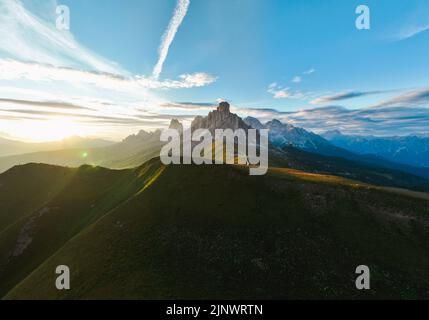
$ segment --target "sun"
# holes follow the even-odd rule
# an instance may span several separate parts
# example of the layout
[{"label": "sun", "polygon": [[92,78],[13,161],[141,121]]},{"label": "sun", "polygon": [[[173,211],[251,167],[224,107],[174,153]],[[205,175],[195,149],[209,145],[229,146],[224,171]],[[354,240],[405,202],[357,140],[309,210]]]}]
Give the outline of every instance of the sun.
[{"label": "sun", "polygon": [[36,121],[32,120],[23,120],[18,123],[15,123],[11,129],[9,130],[12,135],[22,140],[25,140],[31,142],[44,142],[61,140],[73,136],[86,136],[91,134],[91,130],[87,127],[70,119],[64,118],[53,119]]}]

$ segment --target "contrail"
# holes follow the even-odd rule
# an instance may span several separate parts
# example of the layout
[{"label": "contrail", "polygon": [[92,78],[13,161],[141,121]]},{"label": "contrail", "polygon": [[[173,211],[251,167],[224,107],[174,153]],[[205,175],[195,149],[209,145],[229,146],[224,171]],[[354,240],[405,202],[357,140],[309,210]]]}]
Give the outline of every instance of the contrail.
[{"label": "contrail", "polygon": [[153,70],[152,74],[154,78],[158,79],[160,74],[162,71],[163,65],[165,61],[168,54],[169,49],[180,26],[183,20],[187,13],[190,4],[190,0],[178,0],[172,19],[171,19],[167,29],[163,35],[161,44],[159,48],[159,57],[158,61]]}]

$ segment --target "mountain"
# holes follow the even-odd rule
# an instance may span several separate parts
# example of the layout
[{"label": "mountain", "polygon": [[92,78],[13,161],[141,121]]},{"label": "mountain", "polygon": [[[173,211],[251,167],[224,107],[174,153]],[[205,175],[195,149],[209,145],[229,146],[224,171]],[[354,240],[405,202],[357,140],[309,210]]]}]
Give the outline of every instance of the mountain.
[{"label": "mountain", "polygon": [[[276,165],[287,166],[291,168],[307,170],[309,172],[336,175],[373,184],[417,190],[429,190],[429,170],[402,165],[379,159],[356,154],[338,147],[334,146],[324,139],[315,134],[299,128],[273,120],[264,125],[254,118],[247,118],[248,124],[235,114],[231,113],[229,104],[224,102],[215,110],[211,112],[205,117],[196,117],[192,124],[193,129],[206,128],[213,132],[216,128],[247,129],[255,126],[259,128],[269,128],[271,144],[269,158],[270,165]],[[34,153],[0,158],[0,173],[18,164],[35,163],[42,163],[73,167],[77,167],[84,164],[95,165],[116,169],[121,169],[137,167],[148,160],[159,156],[162,145],[160,141],[161,130],[150,132],[142,130],[136,134],[128,136],[121,142],[103,148],[84,148],[68,149]],[[183,126],[178,120],[173,119],[169,127],[183,130]]]},{"label": "mountain", "polygon": [[293,146],[302,150],[316,153],[328,156],[336,156],[348,158],[355,158],[354,154],[343,149],[336,147],[322,137],[314,133],[307,131],[303,128],[299,128],[287,123],[283,123],[276,119],[274,119],[264,124],[261,123],[258,119],[251,117],[244,118],[245,123],[255,129],[269,129],[269,139],[272,144],[277,147]]},{"label": "mountain", "polygon": [[207,117],[197,116],[192,122],[191,127],[192,131],[199,129],[207,129],[212,133],[213,137],[215,129],[230,129],[234,130],[241,129],[247,130],[251,128],[237,115],[230,112],[230,106],[228,102],[221,102],[216,110],[210,112]]},{"label": "mountain", "polygon": [[105,147],[113,144],[113,142],[101,139],[87,138],[77,136],[67,138],[59,141],[39,143],[28,143],[9,139],[1,138],[0,136],[0,157],[14,155],[36,152],[78,148],[94,148]]},{"label": "mountain", "polygon": [[158,156],[161,145],[160,138],[161,130],[157,130],[153,132],[147,132],[142,130],[136,134],[126,137],[123,141],[103,147],[89,147],[73,145],[67,145],[71,148],[59,149],[51,151],[44,151],[4,157],[0,157],[0,172],[3,172],[16,165],[30,163],[43,163],[57,165],[76,167],[84,164],[99,165],[117,169],[133,167],[137,166],[151,158]]},{"label": "mountain", "polygon": [[179,133],[183,133],[183,124],[178,121],[177,119],[172,119],[169,126],[169,129],[173,129],[178,131]]},{"label": "mountain", "polygon": [[[86,147],[75,145],[70,145],[64,148],[51,151],[35,152],[19,155],[0,157],[0,172],[3,172],[17,164],[36,163],[44,163],[48,164],[74,167],[86,164],[97,165],[117,169],[135,167],[154,157],[158,157],[162,144],[160,140],[161,130],[159,129],[153,132],[147,132],[142,130],[136,134],[126,137],[123,141],[104,147],[96,148]],[[207,117],[197,116],[192,123],[192,129],[206,128],[214,132],[215,128],[224,129],[229,128],[234,129],[241,128],[245,129],[249,128],[240,117],[230,112],[230,105],[226,102],[222,102],[217,109],[209,113]],[[183,131],[183,125],[176,119],[172,119],[169,127]]]},{"label": "mountain", "polygon": [[333,144],[337,146],[361,155],[369,154],[384,158],[392,161],[409,165],[429,168],[429,137],[425,136],[388,137],[359,136],[347,135],[342,134],[339,130],[325,132],[327,133],[322,135]]},{"label": "mountain", "polygon": [[[114,145],[102,148],[62,150],[37,154],[36,159],[58,157],[67,163],[79,156],[76,162],[107,163],[112,167],[127,169],[114,170],[92,165],[77,166],[73,168],[33,163],[15,166],[0,175],[0,298],[7,299],[278,299],[284,298],[299,299],[334,298],[351,299],[429,298],[429,181],[405,172],[354,160],[320,154],[301,149],[296,146],[322,146],[324,141],[305,131],[272,121],[262,126],[271,128],[273,140],[283,135],[300,141],[295,145],[282,142],[270,148],[270,167],[266,176],[249,176],[248,167],[243,165],[164,165],[159,161],[160,130],[152,132],[141,131]],[[246,124],[238,116],[231,113],[227,104],[222,104],[208,116],[195,119],[193,128],[248,128],[259,123],[254,120]],[[356,267],[363,264],[370,267],[372,283],[370,291],[360,291],[355,289]],[[54,287],[57,265],[67,265],[71,272],[71,290],[61,292]],[[179,121],[172,120],[169,128],[183,128]]]},{"label": "mountain", "polygon": [[243,120],[250,126],[257,129],[268,129],[270,142],[275,146],[282,148],[288,147],[294,147],[301,150],[325,156],[346,159],[354,162],[360,166],[379,168],[382,172],[385,168],[393,170],[407,173],[429,179],[429,168],[425,168],[409,165],[402,163],[391,161],[387,159],[367,154],[361,154],[345,147],[340,144],[337,145],[318,135],[301,128],[295,127],[291,124],[283,123],[275,119],[263,125],[257,118],[248,117]]},{"label": "mountain", "polygon": [[[74,169],[37,164],[18,166],[0,175],[0,224],[0,296],[6,299],[169,299],[258,299],[283,298],[306,299],[323,298],[364,299],[395,298],[429,298],[429,199],[427,194],[395,189],[386,189],[342,178],[283,168],[271,168],[266,176],[248,176],[248,168],[237,166],[162,165],[158,159],[154,159],[135,169],[115,170],[86,166]],[[360,291],[355,289],[356,267],[363,263],[371,268],[371,291]],[[71,291],[55,290],[55,267],[66,264],[71,270]]]}]

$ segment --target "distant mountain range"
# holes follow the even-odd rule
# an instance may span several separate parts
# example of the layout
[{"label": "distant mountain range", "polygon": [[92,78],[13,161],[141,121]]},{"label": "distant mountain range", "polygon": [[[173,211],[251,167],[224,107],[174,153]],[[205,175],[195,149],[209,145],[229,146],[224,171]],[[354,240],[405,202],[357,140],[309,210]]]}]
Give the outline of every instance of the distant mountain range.
[{"label": "distant mountain range", "polygon": [[[304,169],[311,172],[333,174],[374,184],[422,190],[429,190],[429,168],[409,166],[375,156],[355,153],[335,145],[326,139],[316,134],[275,119],[263,124],[258,119],[249,117],[243,120],[237,115],[230,112],[229,103],[223,102],[205,117],[197,116],[191,126],[193,130],[203,128],[213,131],[217,129],[247,129],[251,128],[260,129],[264,128],[269,129],[269,139],[271,144],[270,163],[285,165],[293,168]],[[75,167],[85,164],[96,165],[116,169],[132,168],[138,166],[151,158],[158,157],[162,144],[160,140],[161,129],[150,132],[142,130],[138,133],[127,137],[121,142],[93,148],[81,147],[66,148],[52,151],[35,152],[26,154],[4,157],[0,157],[0,173],[18,164],[39,163]],[[170,127],[183,130],[183,126],[177,119],[172,119]]]},{"label": "distant mountain range", "polygon": [[325,156],[345,159],[371,166],[382,168],[387,168],[405,172],[420,176],[429,179],[429,168],[415,165],[415,164],[395,162],[395,160],[387,158],[383,158],[374,154],[366,153],[359,153],[349,149],[341,145],[338,145],[321,136],[301,128],[296,127],[290,124],[283,123],[275,119],[264,124],[257,119],[252,117],[247,117],[244,120],[248,125],[256,129],[269,129],[269,138],[272,144],[277,147],[283,148],[287,146],[296,148],[305,151]]},{"label": "distant mountain range", "polygon": [[159,156],[159,152],[162,145],[160,141],[160,129],[153,132],[147,132],[142,130],[136,134],[126,137],[123,141],[116,143],[105,143],[108,145],[100,147],[97,143],[95,147],[91,147],[91,144],[73,144],[68,147],[64,148],[53,149],[49,151],[44,151],[34,152],[4,157],[0,157],[0,173],[16,165],[30,163],[44,163],[48,164],[75,167],[85,164],[98,165],[116,169],[128,168],[136,166],[154,157]]},{"label": "distant mountain range", "polygon": [[306,151],[331,156],[352,156],[351,153],[337,147],[336,147],[320,136],[314,133],[305,130],[305,129],[296,127],[290,124],[283,123],[276,119],[263,124],[257,119],[252,117],[248,117],[243,120],[250,126],[256,129],[269,129],[269,139],[272,144],[278,147],[292,146],[300,149]]},{"label": "distant mountain range", "polygon": [[429,136],[425,135],[420,136],[390,137],[356,136],[358,135],[344,135],[339,130],[325,132],[322,136],[336,146],[361,155],[373,155],[387,159],[396,162],[414,166],[426,167],[429,168]]},{"label": "distant mountain range", "polygon": [[58,141],[49,142],[33,143],[28,143],[24,142],[0,137],[0,157],[29,153],[35,152],[48,151],[69,149],[80,148],[94,148],[105,147],[113,144],[114,142],[109,141],[101,139],[89,138],[85,138],[77,136],[72,137],[68,138]]}]

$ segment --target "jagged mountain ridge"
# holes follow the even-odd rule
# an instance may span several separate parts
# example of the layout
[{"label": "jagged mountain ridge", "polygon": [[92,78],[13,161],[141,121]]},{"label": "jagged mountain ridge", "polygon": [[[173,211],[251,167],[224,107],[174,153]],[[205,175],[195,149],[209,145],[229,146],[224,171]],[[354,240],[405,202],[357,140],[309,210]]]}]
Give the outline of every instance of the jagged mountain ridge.
[{"label": "jagged mountain ridge", "polygon": [[199,129],[208,129],[214,136],[214,129],[230,129],[234,130],[241,129],[247,130],[251,127],[243,121],[239,116],[235,114],[230,112],[230,106],[228,102],[221,102],[216,110],[210,112],[206,117],[198,116],[192,121],[191,127],[192,131]]},{"label": "jagged mountain ridge", "polygon": [[371,154],[397,162],[415,166],[428,167],[429,169],[429,136],[418,136],[414,135],[401,137],[380,137],[368,136],[346,135],[342,134],[339,130],[325,132],[322,136],[333,144],[337,146],[358,154]]}]

